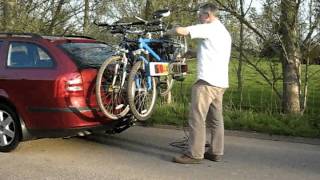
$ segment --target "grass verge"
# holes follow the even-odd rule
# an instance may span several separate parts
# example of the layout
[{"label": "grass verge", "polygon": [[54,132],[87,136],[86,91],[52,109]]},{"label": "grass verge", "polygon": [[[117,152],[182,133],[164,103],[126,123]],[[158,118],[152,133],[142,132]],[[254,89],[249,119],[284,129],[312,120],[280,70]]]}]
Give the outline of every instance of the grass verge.
[{"label": "grass verge", "polygon": [[[232,61],[230,65],[230,87],[226,92],[224,96],[224,115],[225,127],[226,129],[235,130],[252,131],[278,135],[284,135],[306,137],[320,137],[320,111],[319,106],[320,92],[320,88],[316,80],[320,78],[320,75],[315,75],[310,81],[310,93],[308,97],[308,110],[302,115],[284,115],[279,112],[280,105],[280,101],[276,96],[272,90],[256,72],[248,67],[244,68],[244,88],[241,95],[237,88],[236,74],[235,70],[236,62]],[[176,82],[172,91],[173,96],[171,104],[165,104],[164,99],[159,97],[157,106],[151,119],[146,123],[150,125],[156,124],[182,126],[187,124],[191,87],[196,78],[196,62],[192,60],[189,64],[189,74],[183,83]],[[319,71],[320,67],[316,66],[312,66],[311,68],[314,72]],[[261,66],[268,66],[266,63]]]}]

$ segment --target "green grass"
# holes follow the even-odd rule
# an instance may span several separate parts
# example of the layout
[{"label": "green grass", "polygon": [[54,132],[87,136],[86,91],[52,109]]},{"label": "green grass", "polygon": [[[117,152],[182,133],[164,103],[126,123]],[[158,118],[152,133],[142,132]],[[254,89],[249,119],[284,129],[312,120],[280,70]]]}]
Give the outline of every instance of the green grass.
[{"label": "green grass", "polygon": [[[320,73],[316,73],[311,78],[309,83],[307,111],[302,115],[293,116],[281,114],[281,102],[270,86],[265,81],[255,70],[247,65],[244,66],[243,73],[243,77],[244,81],[242,95],[242,101],[240,92],[237,87],[237,80],[236,73],[237,61],[231,61],[229,67],[230,83],[230,87],[226,92],[224,96],[224,111],[225,125],[226,129],[253,131],[273,134],[297,136],[308,137],[320,137],[320,83],[317,82],[320,78]],[[166,124],[180,126],[185,125],[188,115],[190,100],[191,87],[196,78],[196,61],[189,61],[189,74],[182,83],[176,81],[172,93],[174,101],[170,104],[166,104],[163,98],[158,97],[158,103],[152,118],[147,122],[150,124]],[[266,72],[268,72],[269,63],[265,61],[260,63],[260,67]],[[309,70],[311,74],[320,70],[319,65],[312,65]],[[282,83],[280,80],[276,86],[280,93],[282,93]],[[281,73],[281,65],[277,64],[278,73]]]}]

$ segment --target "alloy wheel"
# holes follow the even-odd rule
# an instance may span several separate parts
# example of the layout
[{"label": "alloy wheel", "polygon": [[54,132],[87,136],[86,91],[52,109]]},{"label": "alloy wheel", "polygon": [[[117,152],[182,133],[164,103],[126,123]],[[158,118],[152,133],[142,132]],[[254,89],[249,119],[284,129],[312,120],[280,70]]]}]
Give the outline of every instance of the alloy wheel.
[{"label": "alloy wheel", "polygon": [[10,114],[5,111],[1,110],[0,111],[0,146],[6,146],[11,144],[15,137],[15,131],[16,131],[14,123],[15,123],[13,119]]}]

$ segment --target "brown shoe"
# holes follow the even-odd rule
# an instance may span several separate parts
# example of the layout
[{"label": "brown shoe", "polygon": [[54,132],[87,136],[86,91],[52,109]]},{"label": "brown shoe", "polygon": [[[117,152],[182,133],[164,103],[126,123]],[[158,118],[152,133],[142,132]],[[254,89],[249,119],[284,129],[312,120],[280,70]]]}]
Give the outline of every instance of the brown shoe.
[{"label": "brown shoe", "polygon": [[179,163],[182,164],[200,164],[202,159],[198,159],[192,158],[186,155],[181,155],[183,156],[178,156],[173,158],[173,162]]},{"label": "brown shoe", "polygon": [[205,159],[213,161],[218,162],[222,160],[222,155],[215,155],[208,152],[205,152],[204,157]]}]

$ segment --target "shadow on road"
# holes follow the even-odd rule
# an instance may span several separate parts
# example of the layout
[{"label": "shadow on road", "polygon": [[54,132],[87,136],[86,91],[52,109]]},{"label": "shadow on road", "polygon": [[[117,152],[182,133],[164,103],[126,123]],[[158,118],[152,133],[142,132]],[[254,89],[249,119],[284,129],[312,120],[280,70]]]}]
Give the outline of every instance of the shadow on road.
[{"label": "shadow on road", "polygon": [[[297,172],[308,172],[312,174],[319,174],[320,160],[319,146],[315,145],[308,145],[296,143],[291,143],[275,141],[259,140],[233,137],[229,137],[226,139],[225,150],[225,155],[222,163],[217,163],[216,165],[240,166],[250,168],[256,168],[269,169],[271,168],[288,170],[293,169]],[[181,153],[181,150],[168,145],[176,138],[181,135],[177,134],[166,134],[166,131],[162,131],[158,134],[155,134],[150,131],[142,133],[139,129],[137,131],[116,135],[109,135],[101,134],[89,136],[84,139],[95,142],[120,151],[129,151],[139,153],[146,156],[155,157],[167,161],[171,161],[173,156]],[[148,137],[147,134],[151,134]]]},{"label": "shadow on road", "polygon": [[93,141],[107,146],[110,147],[117,148],[134,152],[140,153],[145,155],[152,156],[162,159],[166,161],[171,161],[173,156],[182,152],[178,149],[174,148],[169,145],[170,142],[160,142],[162,143],[152,142],[140,138],[128,137],[122,137],[114,135],[100,134],[97,134],[89,136],[83,138],[86,140]]}]

